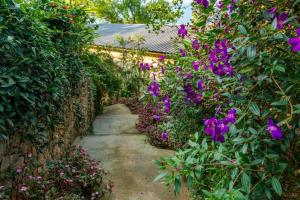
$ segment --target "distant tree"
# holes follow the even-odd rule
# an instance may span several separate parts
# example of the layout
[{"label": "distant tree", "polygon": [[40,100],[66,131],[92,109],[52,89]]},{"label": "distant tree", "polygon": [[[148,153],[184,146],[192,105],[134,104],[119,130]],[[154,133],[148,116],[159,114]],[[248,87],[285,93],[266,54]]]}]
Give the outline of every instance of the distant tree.
[{"label": "distant tree", "polygon": [[175,0],[171,3],[165,0],[153,0],[149,1],[141,0],[95,0],[95,9],[98,17],[101,19],[111,23],[117,23],[140,24],[138,23],[145,24],[152,24],[157,23],[155,24],[168,23],[175,22],[178,17],[180,17],[182,13],[180,9],[181,9],[182,0]]}]

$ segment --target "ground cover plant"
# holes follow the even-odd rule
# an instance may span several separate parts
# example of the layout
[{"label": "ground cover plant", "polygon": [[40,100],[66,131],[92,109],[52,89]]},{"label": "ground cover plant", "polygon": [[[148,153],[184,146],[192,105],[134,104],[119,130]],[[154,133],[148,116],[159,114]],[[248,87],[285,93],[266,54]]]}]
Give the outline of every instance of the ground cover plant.
[{"label": "ground cover plant", "polygon": [[300,107],[299,90],[300,65],[299,27],[299,1],[290,0],[286,1],[273,1],[269,0],[257,1],[229,0],[217,1],[195,0],[193,4],[193,28],[183,25],[178,27],[178,35],[181,40],[180,48],[176,54],[168,56],[174,62],[166,62],[163,58],[158,61],[158,67],[150,69],[159,72],[164,76],[158,80],[154,78],[147,89],[148,101],[156,105],[160,105],[162,110],[170,116],[168,121],[157,125],[161,131],[161,140],[166,140],[172,145],[180,144],[181,148],[177,150],[176,156],[162,159],[156,163],[165,171],[156,178],[163,179],[166,184],[173,184],[175,192],[180,192],[182,181],[185,179],[194,199],[280,199],[284,198],[295,199],[299,196],[299,142],[300,127],[299,120]]},{"label": "ground cover plant", "polygon": [[90,157],[86,149],[79,146],[72,146],[71,148],[67,149],[61,159],[53,160],[47,162],[46,169],[42,171],[38,170],[39,166],[35,157],[29,154],[26,163],[21,164],[16,170],[6,174],[6,178],[10,180],[9,184],[0,187],[0,198],[3,199],[92,199],[94,200],[103,198],[106,192],[110,191],[112,187],[111,183],[105,183],[103,177],[108,173],[101,167],[100,163]]}]

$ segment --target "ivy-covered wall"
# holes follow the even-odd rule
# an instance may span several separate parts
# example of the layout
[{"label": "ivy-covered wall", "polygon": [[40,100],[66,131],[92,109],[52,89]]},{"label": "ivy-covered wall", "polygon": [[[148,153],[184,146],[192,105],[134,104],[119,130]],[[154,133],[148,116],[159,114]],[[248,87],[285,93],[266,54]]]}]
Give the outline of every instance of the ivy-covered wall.
[{"label": "ivy-covered wall", "polygon": [[88,77],[84,77],[84,81],[82,81],[79,93],[76,95],[69,97],[66,103],[63,107],[64,113],[61,119],[63,120],[57,124],[55,128],[47,133],[49,135],[48,142],[45,148],[41,149],[37,149],[35,145],[30,142],[22,140],[22,135],[17,133],[6,142],[0,142],[0,158],[1,172],[11,169],[13,170],[23,165],[29,157],[36,157],[40,166],[43,166],[47,160],[58,159],[63,154],[65,149],[70,145],[77,136],[83,135],[89,132],[90,126],[94,116],[93,94],[91,88],[91,82]]}]

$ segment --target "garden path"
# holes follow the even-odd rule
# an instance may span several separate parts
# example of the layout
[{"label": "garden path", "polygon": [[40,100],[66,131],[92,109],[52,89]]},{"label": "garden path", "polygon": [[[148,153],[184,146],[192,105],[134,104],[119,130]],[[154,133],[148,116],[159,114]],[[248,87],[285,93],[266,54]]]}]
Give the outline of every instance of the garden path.
[{"label": "garden path", "polygon": [[153,180],[158,174],[157,168],[153,162],[161,156],[171,155],[175,152],[169,150],[159,149],[148,144],[145,136],[138,133],[135,124],[138,119],[138,115],[131,114],[130,110],[124,104],[115,104],[104,109],[104,113],[96,118],[93,124],[94,135],[90,135],[77,140],[76,143],[88,148],[90,155],[102,162],[103,167],[110,172],[109,177],[113,182],[113,192],[110,199],[115,200],[186,200],[184,193],[176,197],[173,194],[172,189],[167,189],[161,182],[153,182]]}]

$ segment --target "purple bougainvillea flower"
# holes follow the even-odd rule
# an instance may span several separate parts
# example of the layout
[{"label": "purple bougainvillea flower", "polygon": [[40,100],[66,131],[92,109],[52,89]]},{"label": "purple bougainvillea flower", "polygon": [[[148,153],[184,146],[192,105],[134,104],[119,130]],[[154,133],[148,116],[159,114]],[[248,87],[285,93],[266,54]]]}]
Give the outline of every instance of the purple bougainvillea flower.
[{"label": "purple bougainvillea flower", "polygon": [[180,53],[182,57],[185,57],[186,56],[185,52],[181,47],[180,49]]},{"label": "purple bougainvillea flower", "polygon": [[278,8],[274,7],[267,10],[267,12],[271,14],[275,14],[277,10],[277,9]]},{"label": "purple bougainvillea flower", "polygon": [[288,19],[288,14],[285,12],[284,12],[280,14],[276,17],[277,19],[277,27],[279,30],[283,29],[285,24],[286,24],[286,20]]},{"label": "purple bougainvillea flower", "polygon": [[282,138],[282,132],[281,128],[276,125],[273,121],[274,120],[270,119],[268,121],[266,130],[270,133],[273,139],[277,140],[281,140]]},{"label": "purple bougainvillea flower", "polygon": [[195,71],[198,71],[200,67],[200,63],[196,61],[193,61],[193,66]]},{"label": "purple bougainvillea flower", "polygon": [[165,60],[166,56],[162,55],[160,55],[159,60],[161,62],[163,62]]},{"label": "purple bougainvillea flower", "polygon": [[158,115],[153,115],[153,119],[157,121],[160,121],[160,116]]},{"label": "purple bougainvillea flower", "polygon": [[187,36],[188,33],[185,27],[185,25],[181,24],[179,30],[178,29],[178,34],[181,38],[185,38],[183,37]]},{"label": "purple bougainvillea flower", "polygon": [[292,50],[295,52],[296,52],[300,51],[300,29],[299,27],[296,31],[298,37],[292,38],[291,37],[288,41],[288,44],[292,46]]},{"label": "purple bougainvillea flower", "polygon": [[196,0],[194,1],[198,4],[201,4],[205,7],[203,8],[207,8],[209,5],[209,4],[208,0]]},{"label": "purple bougainvillea flower", "polygon": [[156,97],[160,95],[159,94],[160,89],[159,85],[155,80],[149,87],[148,85],[147,91],[152,94],[152,95]]},{"label": "purple bougainvillea flower", "polygon": [[192,43],[192,46],[194,50],[199,50],[200,49],[200,45],[198,40],[194,40]]},{"label": "purple bougainvillea flower", "polygon": [[167,131],[163,131],[163,133],[161,135],[162,140],[166,142],[167,140],[168,142],[169,135],[168,137],[168,132]]},{"label": "purple bougainvillea flower", "polygon": [[201,91],[203,90],[203,80],[199,79],[201,80],[198,80],[197,85],[198,90]]}]

